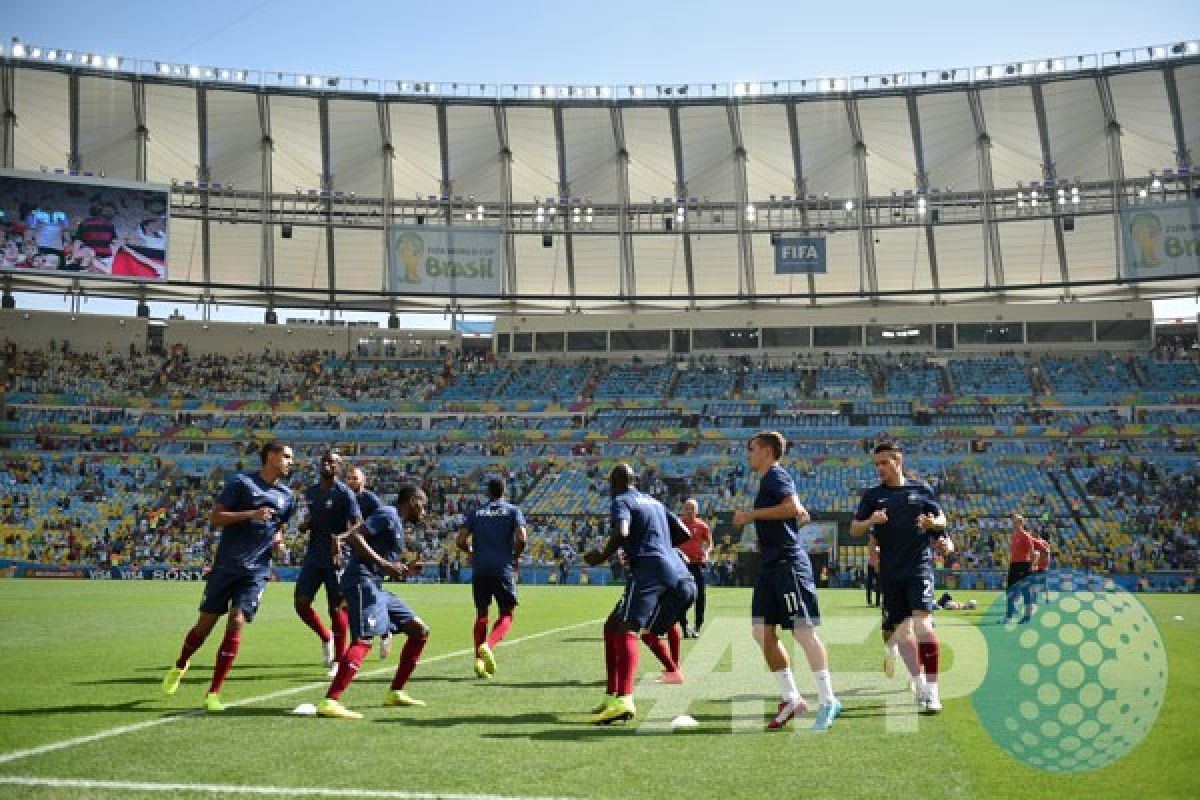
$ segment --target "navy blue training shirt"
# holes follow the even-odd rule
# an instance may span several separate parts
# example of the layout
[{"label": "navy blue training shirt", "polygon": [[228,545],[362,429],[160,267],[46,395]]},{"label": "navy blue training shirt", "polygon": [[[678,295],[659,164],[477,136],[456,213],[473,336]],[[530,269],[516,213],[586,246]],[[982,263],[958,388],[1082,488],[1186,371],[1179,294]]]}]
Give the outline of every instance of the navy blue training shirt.
[{"label": "navy blue training shirt", "polygon": [[296,507],[292,491],[281,483],[268,484],[259,473],[238,473],[229,479],[216,501],[224,509],[237,512],[269,507],[275,510],[274,516],[267,521],[247,520],[222,528],[214,562],[214,569],[224,569],[237,572],[258,573],[268,571],[275,532],[290,519]]},{"label": "navy blue training shirt", "polygon": [[[377,554],[386,560],[395,562],[404,551],[404,535],[403,526],[397,511],[393,506],[382,506],[363,521],[367,530],[364,538],[369,547]],[[353,550],[346,567],[342,581],[379,583],[385,575],[375,564],[367,563]]]},{"label": "navy blue training shirt", "polygon": [[518,507],[502,499],[489,501],[485,506],[467,513],[465,527],[472,536],[473,562],[474,574],[484,576],[501,576],[511,571],[517,529],[526,525],[523,513]]},{"label": "navy blue training shirt", "polygon": [[342,481],[336,480],[327,490],[319,483],[309,487],[305,494],[309,517],[310,533],[304,563],[325,566],[332,566],[332,544],[334,536],[344,533],[361,515],[354,493]]},{"label": "navy blue training shirt", "polygon": [[384,504],[375,493],[368,489],[364,489],[355,496],[360,512],[360,516],[364,520],[370,516]]},{"label": "navy blue training shirt", "polygon": [[623,520],[629,521],[629,532],[620,545],[633,569],[640,572],[648,572],[651,577],[667,585],[690,576],[685,565],[671,543],[668,517],[671,513],[657,500],[631,487],[621,494],[613,497],[611,505],[611,519],[614,526]]},{"label": "navy blue training shirt", "polygon": [[918,526],[917,519],[922,513],[941,514],[941,509],[932,488],[925,482],[906,480],[901,486],[889,487],[882,483],[864,491],[855,515],[856,520],[867,520],[876,510],[885,509],[888,515],[888,523],[881,525],[873,525],[871,530],[878,542],[880,549],[880,572],[888,576],[908,576],[933,570],[933,559],[929,541],[939,533],[922,531]]},{"label": "navy blue training shirt", "polygon": [[[786,564],[801,571],[808,580],[812,581],[812,567],[807,553],[800,544],[799,526],[796,518],[777,520],[755,520],[755,527],[763,568]],[[777,506],[790,496],[797,494],[794,482],[789,473],[776,463],[762,475],[754,503],[754,510]]]}]

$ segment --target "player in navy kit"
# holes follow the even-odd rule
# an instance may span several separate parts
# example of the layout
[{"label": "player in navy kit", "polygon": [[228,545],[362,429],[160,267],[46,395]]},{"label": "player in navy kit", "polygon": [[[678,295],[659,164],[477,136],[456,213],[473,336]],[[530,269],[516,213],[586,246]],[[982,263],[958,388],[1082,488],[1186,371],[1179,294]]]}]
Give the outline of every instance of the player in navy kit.
[{"label": "player in navy kit", "polygon": [[[365,520],[384,504],[374,492],[367,488],[367,479],[365,471],[362,467],[355,466],[349,469],[346,473],[345,483],[354,493],[360,512],[361,518]],[[380,660],[387,660],[390,654],[393,641],[390,630],[380,638],[379,656]],[[343,559],[348,558],[348,550],[343,538],[342,548],[343,552]],[[331,676],[336,673],[336,665],[331,671]]]},{"label": "player in navy kit", "polygon": [[[304,561],[294,589],[294,606],[297,614],[315,632],[322,642],[325,667],[330,669],[330,678],[336,673],[336,664],[347,645],[348,620],[338,585],[341,556],[341,537],[362,519],[354,492],[338,478],[342,467],[342,457],[337,451],[331,450],[323,454],[320,461],[320,481],[307,489],[305,496],[308,512],[307,526],[309,539]],[[320,588],[324,586],[333,634],[323,623],[318,613],[311,605]]]},{"label": "player in navy kit", "polygon": [[873,460],[881,482],[863,493],[851,527],[852,534],[860,537],[871,531],[878,543],[883,600],[884,626],[893,628],[893,641],[899,643],[900,653],[917,687],[916,699],[920,711],[935,714],[942,710],[938,690],[939,644],[933,624],[934,580],[932,548],[944,553],[953,551],[953,544],[945,534],[946,517],[928,483],[906,477],[903,470],[903,452],[897,444],[885,443],[874,448]]},{"label": "player in navy kit", "polygon": [[826,649],[814,630],[820,623],[820,613],[811,563],[799,540],[799,526],[809,521],[809,514],[799,502],[792,477],[778,463],[786,448],[786,441],[780,433],[771,431],[755,434],[748,442],[748,465],[761,476],[753,511],[736,511],[732,520],[736,529],[754,521],[762,565],[753,590],[752,605],[754,636],[779,684],[782,698],[776,713],[768,725],[768,729],[780,729],[797,714],[807,711],[807,705],[797,689],[787,652],[778,638],[777,626],[788,628],[804,652],[817,685],[819,705],[812,731],[828,730],[842,710],[842,705],[833,692]]},{"label": "player in navy kit", "polygon": [[383,706],[424,706],[425,702],[411,698],[404,688],[415,668],[429,636],[429,628],[404,601],[384,589],[382,585],[385,576],[403,579],[408,571],[407,565],[397,561],[404,548],[404,526],[419,523],[424,516],[427,497],[418,486],[407,484],[400,488],[396,506],[383,506],[348,533],[347,540],[352,552],[342,576],[341,589],[347,603],[352,643],[339,661],[337,673],[326,695],[317,708],[318,716],[357,720],[363,716],[342,706],[340,697],[354,678],[371,648],[373,637],[392,631],[404,632],[407,638],[399,659],[399,663]]},{"label": "player in navy kit", "polygon": [[617,464],[610,473],[612,535],[602,550],[589,551],[583,558],[591,567],[607,563],[620,548],[628,562],[629,578],[623,595],[604,626],[606,666],[608,685],[605,701],[594,709],[588,722],[601,724],[630,719],[636,714],[633,691],[638,665],[638,630],[648,630],[662,647],[660,637],[671,628],[694,601],[696,593],[695,583],[673,544],[673,538],[686,539],[689,534],[681,521],[658,501],[635,489],[636,475],[628,464]]},{"label": "player in navy kit", "polygon": [[264,445],[260,452],[262,467],[258,473],[238,473],[228,480],[209,517],[211,526],[222,529],[212,569],[209,573],[196,624],[187,633],[179,658],[163,678],[162,687],[165,695],[175,694],[194,654],[204,643],[221,615],[229,614],[225,635],[219,649],[211,683],[203,705],[208,712],[219,712],[225,709],[219,694],[238,652],[242,630],[254,617],[267,581],[272,550],[281,552],[283,539],[282,529],[294,512],[295,503],[292,492],[283,482],[291,473],[293,462],[292,447],[273,440]]},{"label": "player in navy kit", "polygon": [[[472,555],[472,585],[476,616],[473,629],[476,659],[474,667],[477,677],[490,678],[495,674],[496,664],[493,650],[510,630],[515,608],[518,604],[514,570],[527,541],[524,515],[520,508],[504,500],[505,482],[493,477],[487,484],[489,501],[483,506],[467,514],[464,527],[456,539],[460,549]],[[489,635],[487,631],[489,607],[494,598],[498,608],[498,617]]]}]

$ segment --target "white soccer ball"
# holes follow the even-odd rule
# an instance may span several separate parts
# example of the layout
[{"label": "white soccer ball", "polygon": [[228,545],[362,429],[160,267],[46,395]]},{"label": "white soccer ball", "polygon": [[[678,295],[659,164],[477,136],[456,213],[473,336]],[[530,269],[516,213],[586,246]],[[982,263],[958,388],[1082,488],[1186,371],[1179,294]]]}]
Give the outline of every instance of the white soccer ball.
[{"label": "white soccer ball", "polygon": [[672,731],[687,730],[697,728],[699,724],[696,719],[689,715],[679,715],[670,722]]}]

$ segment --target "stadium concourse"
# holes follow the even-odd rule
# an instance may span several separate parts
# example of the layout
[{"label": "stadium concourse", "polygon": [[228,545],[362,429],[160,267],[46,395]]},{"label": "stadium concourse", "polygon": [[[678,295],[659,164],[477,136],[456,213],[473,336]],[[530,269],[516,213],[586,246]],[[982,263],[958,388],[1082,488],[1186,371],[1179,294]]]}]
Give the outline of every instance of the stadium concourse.
[{"label": "stadium concourse", "polygon": [[[431,499],[431,514],[410,543],[427,581],[470,579],[452,540],[467,511],[481,504],[487,476],[501,475],[530,520],[530,542],[522,562],[523,582],[602,583],[619,578],[620,565],[587,569],[578,556],[604,539],[607,467],[626,459],[642,470],[644,488],[675,509],[690,495],[713,525],[716,543],[710,579],[719,585],[745,584],[754,557],[729,518],[754,481],[744,459],[746,438],[760,429],[778,429],[792,442],[785,461],[813,518],[838,530],[815,553],[826,585],[858,586],[866,566],[865,548],[844,536],[857,494],[874,481],[871,445],[889,439],[905,444],[911,466],[940,492],[959,551],[938,563],[940,581],[951,588],[998,588],[1007,565],[1010,514],[1019,510],[1053,543],[1056,565],[1108,572],[1130,588],[1191,591],[1200,557],[1197,433],[1200,429],[1200,368],[1196,351],[1162,334],[1153,349],[1094,353],[996,352],[981,354],[806,353],[783,357],[708,354],[669,360],[531,360],[464,353],[456,347],[425,356],[385,358],[318,350],[191,354],[186,343],[155,351],[58,338],[33,346],[6,341],[2,366],[4,455],[0,457],[0,563],[13,575],[147,572],[195,578],[210,560],[217,533],[205,522],[213,498],[231,469],[253,467],[261,441],[280,438],[296,449],[295,489],[313,482],[319,453],[332,446],[368,470],[370,485],[388,498],[402,479],[417,480]],[[294,537],[276,575],[288,579],[304,553]]]}]

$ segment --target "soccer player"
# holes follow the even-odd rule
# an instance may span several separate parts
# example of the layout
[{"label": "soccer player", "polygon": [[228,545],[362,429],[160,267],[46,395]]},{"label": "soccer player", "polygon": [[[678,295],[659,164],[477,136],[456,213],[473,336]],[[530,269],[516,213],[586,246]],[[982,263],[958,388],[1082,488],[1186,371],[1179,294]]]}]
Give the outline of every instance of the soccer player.
[{"label": "soccer player", "polygon": [[691,537],[678,548],[684,557],[688,570],[696,583],[697,593],[694,608],[695,626],[689,628],[687,624],[686,613],[680,618],[684,638],[696,638],[703,626],[706,606],[706,584],[705,573],[709,554],[712,550],[713,542],[710,526],[697,516],[699,510],[697,500],[689,498],[684,502],[680,518],[685,527],[690,531]]},{"label": "soccer player", "polygon": [[852,535],[859,536],[872,532],[879,545],[884,626],[893,630],[891,640],[899,643],[900,653],[916,685],[916,701],[920,712],[936,714],[942,710],[938,689],[939,643],[933,624],[934,582],[932,547],[943,553],[952,552],[953,544],[945,534],[946,518],[928,483],[904,476],[902,448],[893,443],[883,443],[874,448],[873,461],[881,482],[863,492],[851,526]]},{"label": "soccer player", "polygon": [[797,689],[787,652],[778,638],[777,627],[788,628],[804,652],[817,686],[819,706],[812,728],[817,732],[828,730],[842,710],[842,705],[833,692],[826,649],[815,631],[821,619],[811,563],[799,540],[799,527],[811,518],[799,501],[792,477],[778,464],[786,448],[786,439],[778,431],[756,433],[748,442],[749,467],[760,475],[760,485],[751,511],[736,511],[732,519],[735,529],[754,521],[762,568],[755,582],[752,597],[753,634],[780,686],[782,700],[767,727],[773,730],[783,728],[794,716],[807,711],[807,705]]},{"label": "soccer player", "polygon": [[426,494],[414,484],[404,484],[399,490],[396,507],[383,506],[348,533],[347,539],[352,552],[341,579],[341,590],[347,602],[352,643],[339,660],[336,675],[326,695],[317,708],[318,716],[347,719],[360,719],[363,715],[342,706],[340,698],[354,678],[371,648],[373,638],[389,631],[403,631],[407,637],[384,706],[424,706],[425,702],[411,697],[404,688],[415,669],[429,636],[429,628],[404,601],[384,589],[382,585],[385,575],[400,580],[408,573],[408,566],[396,560],[404,550],[404,525],[416,525],[423,519],[427,502]]},{"label": "soccer player", "polygon": [[[473,631],[476,658],[474,666],[475,674],[481,678],[489,678],[495,675],[496,665],[493,650],[510,630],[517,601],[514,570],[527,541],[525,522],[521,509],[505,500],[505,482],[498,478],[490,478],[487,484],[488,502],[483,506],[467,514],[464,526],[457,536],[457,547],[472,556],[472,587],[476,614]],[[488,633],[489,609],[494,598],[498,608],[498,615],[490,634]]]},{"label": "soccer player", "polygon": [[[367,481],[366,474],[363,468],[356,466],[347,470],[345,482],[354,494],[362,519],[368,518],[383,505],[379,497],[372,491],[366,488]],[[392,643],[392,635],[390,630],[381,636],[380,641],[379,656],[380,660],[387,660],[390,654]],[[348,558],[348,552],[343,554],[343,559]],[[337,671],[335,666],[330,672]],[[345,547],[343,537],[342,547]]]},{"label": "soccer player", "polygon": [[1034,591],[1036,580],[1029,577],[1032,571],[1032,563],[1035,558],[1040,562],[1044,553],[1048,557],[1048,544],[1043,540],[1032,535],[1026,527],[1024,517],[1018,513],[1013,513],[1012,518],[1014,528],[1011,539],[1010,558],[1006,586],[1007,603],[1005,616],[998,624],[1004,624],[1010,622],[1016,614],[1017,595],[1020,594],[1024,604],[1024,614],[1020,620],[1021,625],[1030,622],[1035,607]]},{"label": "soccer player", "polygon": [[[305,496],[308,512],[307,526],[309,539],[303,564],[294,589],[294,607],[297,614],[317,635],[322,642],[324,662],[331,678],[335,674],[337,662],[347,645],[348,618],[338,586],[341,557],[341,536],[361,521],[361,514],[353,491],[339,479],[343,457],[335,450],[328,450],[322,456],[320,462],[320,481],[307,489]],[[325,590],[332,629],[332,635],[313,606],[313,600],[322,586]]]},{"label": "soccer player", "polygon": [[199,619],[186,635],[180,655],[164,677],[162,687],[165,694],[175,695],[194,654],[204,643],[221,615],[229,614],[224,637],[219,648],[211,683],[203,706],[208,712],[219,712],[226,709],[220,698],[220,692],[236,658],[244,626],[254,618],[269,575],[269,565],[272,548],[281,556],[283,545],[283,527],[294,513],[295,503],[292,491],[282,482],[290,475],[293,464],[292,447],[277,441],[263,444],[260,452],[261,468],[258,473],[237,473],[226,483],[210,514],[210,524],[222,530],[199,610]]},{"label": "soccer player", "polygon": [[615,721],[632,719],[637,712],[632,695],[639,661],[638,630],[650,631],[661,648],[660,636],[672,628],[695,597],[695,584],[672,543],[673,535],[683,538],[688,534],[682,523],[657,500],[638,491],[635,487],[637,476],[628,464],[616,464],[610,473],[611,513],[612,534],[603,549],[590,551],[584,555],[584,561],[592,567],[607,563],[620,548],[628,561],[629,577],[623,595],[604,625],[607,693],[604,701],[594,709],[588,721],[594,724],[608,724]]}]

